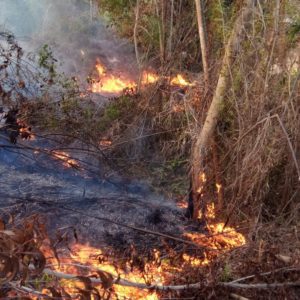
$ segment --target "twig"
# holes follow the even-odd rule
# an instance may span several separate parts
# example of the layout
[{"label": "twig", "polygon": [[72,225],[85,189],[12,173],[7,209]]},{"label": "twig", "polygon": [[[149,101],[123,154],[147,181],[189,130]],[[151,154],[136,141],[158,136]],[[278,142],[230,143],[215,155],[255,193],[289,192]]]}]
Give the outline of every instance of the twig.
[{"label": "twig", "polygon": [[287,140],[291,153],[292,157],[294,161],[295,165],[298,175],[298,181],[300,181],[300,170],[295,153],[291,142],[287,132],[278,114],[275,114],[275,116],[277,119]]},{"label": "twig", "polygon": [[234,293],[231,293],[230,295],[233,299],[242,300],[249,300],[249,298],[246,298],[242,296],[238,295]]},{"label": "twig", "polygon": [[266,289],[270,288],[289,287],[300,287],[300,281],[296,282],[292,282],[278,283],[269,283],[271,284],[266,283],[248,284],[237,283],[231,282],[220,282],[219,285],[226,287],[236,288],[241,289]]},{"label": "twig", "polygon": [[[289,268],[284,267],[286,268],[282,268],[271,271],[270,272],[260,273],[259,276],[263,276],[272,274],[277,273],[281,271],[299,271],[300,269],[300,268],[293,268],[287,267]],[[248,276],[244,276],[246,277],[239,278],[235,280],[231,281],[231,283],[236,283],[249,279],[256,277],[258,275],[250,275]]]}]

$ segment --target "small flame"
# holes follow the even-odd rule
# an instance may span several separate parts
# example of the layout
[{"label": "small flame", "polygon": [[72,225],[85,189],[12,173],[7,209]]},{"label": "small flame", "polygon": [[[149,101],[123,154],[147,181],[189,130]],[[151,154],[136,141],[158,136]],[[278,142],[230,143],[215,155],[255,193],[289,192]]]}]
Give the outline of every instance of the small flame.
[{"label": "small flame", "polygon": [[99,76],[104,75],[106,72],[106,70],[104,66],[99,62],[96,64],[97,73],[98,71]]},{"label": "small flame", "polygon": [[101,141],[100,139],[99,145],[103,147],[108,147],[112,145],[112,141],[107,139],[102,139]]},{"label": "small flame", "polygon": [[79,168],[79,165],[77,161],[73,159],[71,159],[68,153],[61,151],[51,151],[52,155],[56,158],[63,161],[63,165],[66,167],[70,168],[71,167]]},{"label": "small flame", "polygon": [[203,190],[204,186],[204,184],[207,180],[206,175],[203,171],[203,173],[199,174],[199,187],[197,191],[200,195],[201,194]]},{"label": "small flame", "polygon": [[177,204],[177,207],[186,209],[187,207],[188,209],[188,205],[187,201],[183,200],[179,200],[181,201],[177,201],[176,206]]},{"label": "small flame", "polygon": [[222,186],[221,184],[216,183],[217,193],[219,194],[221,190]]},{"label": "small flame", "polygon": [[215,217],[215,205],[212,201],[212,203],[208,204],[206,208],[206,214],[205,212],[206,218],[211,219],[215,219],[216,215]]},{"label": "small flame", "polygon": [[159,80],[159,76],[153,72],[150,72],[144,71],[142,75],[142,79],[141,81],[142,85],[146,85],[155,83]]},{"label": "small flame", "polygon": [[183,256],[183,260],[189,264],[190,265],[195,267],[198,266],[204,266],[209,264],[210,262],[208,258],[207,260],[207,256],[205,252],[204,254],[204,258],[198,258],[194,256],[184,253]]},{"label": "small flame", "polygon": [[99,62],[96,64],[96,68],[99,76],[99,81],[97,82],[93,82],[92,85],[92,92],[95,93],[120,93],[126,89],[132,89],[136,88],[136,86],[135,82],[129,79],[118,77],[112,74],[107,74],[107,71],[105,67]]},{"label": "small flame", "polygon": [[29,126],[23,121],[19,119],[17,119],[17,123],[19,127],[19,131],[20,137],[24,140],[35,140],[35,137],[31,130],[31,127]]},{"label": "small flame", "polygon": [[225,223],[222,222],[216,223],[213,221],[216,217],[215,208],[215,203],[211,203],[206,206],[206,210],[205,215],[207,219],[208,225],[209,235],[198,233],[190,233],[184,234],[196,243],[202,246],[205,246],[214,249],[224,250],[228,250],[245,245],[246,241],[244,235],[236,231],[236,229],[232,227],[225,227]]},{"label": "small flame", "polygon": [[184,87],[189,86],[193,86],[194,84],[187,81],[181,74],[177,74],[176,76],[172,78],[170,84],[171,82],[171,85],[179,86]]}]

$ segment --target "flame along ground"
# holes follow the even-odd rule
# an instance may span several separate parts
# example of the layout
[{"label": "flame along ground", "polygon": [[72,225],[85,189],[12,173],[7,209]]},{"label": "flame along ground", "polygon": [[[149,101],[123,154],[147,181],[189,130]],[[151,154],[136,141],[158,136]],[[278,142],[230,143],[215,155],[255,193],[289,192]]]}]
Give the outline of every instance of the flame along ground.
[{"label": "flame along ground", "polygon": [[55,158],[62,161],[63,166],[67,167],[68,168],[74,167],[75,168],[79,168],[79,166],[78,162],[74,159],[70,158],[70,155],[67,153],[63,151],[52,151],[51,153],[53,156]]},{"label": "flame along ground", "polygon": [[[217,256],[235,248],[245,245],[246,241],[245,237],[234,228],[225,226],[222,222],[216,222],[215,207],[214,202],[207,206],[206,213],[206,217],[208,221],[208,234],[193,232],[188,232],[184,233],[185,237],[197,244],[217,251],[207,250],[202,257],[200,257],[184,253],[182,255],[183,264],[176,266],[170,264],[169,260],[162,259],[159,250],[153,249],[154,262],[146,264],[147,274],[147,281],[145,275],[136,269],[132,269],[129,261],[122,269],[117,267],[118,261],[107,259],[102,250],[91,246],[78,243],[74,244],[69,247],[70,251],[66,249],[59,252],[59,261],[57,261],[54,254],[49,245],[45,244],[42,249],[47,260],[47,267],[55,271],[76,276],[81,276],[94,277],[97,268],[110,274],[115,278],[119,278],[127,280],[134,283],[138,283],[156,285],[168,285],[172,280],[172,275],[176,276],[186,266],[193,268],[203,267],[210,264]],[[114,284],[111,293],[116,299],[158,300],[159,296],[156,292],[138,288]],[[75,280],[65,279],[60,279],[60,284],[68,294],[75,297],[79,289],[85,288],[82,283]],[[71,159],[67,153],[60,151],[56,151],[52,153],[57,159],[62,160],[65,167],[72,167],[78,163]],[[219,193],[222,185],[216,184],[217,193]],[[204,183],[206,179],[205,174],[201,174],[201,178]],[[177,205],[182,208],[186,206],[181,202]],[[88,269],[79,267],[84,265]],[[50,293],[46,289],[45,294]]]},{"label": "flame along ground", "polygon": [[[98,80],[93,80],[91,89],[93,93],[109,93],[116,94],[120,93],[126,89],[131,90],[136,90],[138,84],[135,81],[125,77],[122,75],[118,76],[111,74],[109,74],[107,70],[103,64],[98,60],[95,66],[98,74]],[[150,71],[143,71],[141,78],[141,85],[144,86],[158,82],[162,77],[158,75],[154,72]],[[163,77],[169,81],[171,86],[176,86],[183,87],[192,86],[195,84],[186,80],[180,73],[175,76],[171,77]]]},{"label": "flame along ground", "polygon": [[[219,255],[234,248],[242,246],[246,243],[245,237],[233,228],[229,227],[224,228],[224,223],[219,223],[215,222],[215,207],[213,203],[207,207],[207,215],[209,222],[208,229],[210,234],[192,233],[185,233],[184,236],[188,239],[201,246],[205,246],[219,251],[211,251],[207,250],[204,254],[204,257],[198,257],[190,255],[186,253],[182,254],[183,263],[178,266],[174,266],[170,265],[170,261],[162,258],[160,252],[154,249],[153,252],[155,257],[154,262],[146,264],[148,283],[140,271],[130,269],[130,264],[123,266],[122,270],[117,267],[118,261],[114,261],[104,257],[102,250],[88,245],[74,244],[70,247],[71,252],[65,249],[64,252],[59,254],[60,259],[59,264],[49,247],[45,247],[43,251],[47,259],[47,267],[51,268],[52,270],[66,274],[72,274],[76,276],[93,276],[97,268],[109,273],[114,277],[124,279],[135,283],[139,283],[157,285],[168,285],[172,280],[172,276],[176,277],[184,267],[198,268],[210,264],[211,261]],[[114,299],[159,300],[159,295],[154,291],[150,291],[114,284],[112,294]],[[69,294],[75,296],[78,288],[82,288],[82,283],[73,280],[61,279],[61,284]],[[79,265],[88,266],[88,271],[80,268]]]},{"label": "flame along ground", "polygon": [[[215,209],[214,202],[207,206],[206,215],[208,222],[208,234],[204,234],[195,232],[186,232],[184,236],[196,244],[210,248],[219,251],[212,251],[208,250],[204,253],[204,257],[199,257],[184,253],[182,255],[184,265],[176,266],[172,266],[168,260],[161,259],[159,251],[154,249],[155,262],[146,264],[148,281],[145,280],[144,274],[137,270],[131,268],[129,264],[125,270],[117,267],[117,263],[108,259],[104,260],[98,258],[104,257],[102,250],[88,245],[83,245],[78,243],[70,246],[71,251],[66,250],[59,255],[60,258],[58,262],[49,246],[45,245],[42,249],[47,259],[47,267],[55,271],[76,276],[93,276],[97,268],[109,273],[115,277],[127,280],[134,283],[139,283],[155,285],[168,285],[172,280],[172,275],[176,276],[183,268],[183,266],[188,266],[192,268],[197,268],[205,266],[211,263],[218,255],[230,250],[241,246],[245,244],[246,240],[244,236],[231,227],[224,227],[226,224],[216,222]],[[100,63],[97,68],[101,81],[101,85],[97,84],[93,86],[93,92],[120,92],[129,87],[137,87],[135,82],[123,80],[112,75],[107,75],[103,66]],[[160,296],[154,291],[142,290],[142,289],[114,284],[112,293],[117,299],[158,300]],[[61,285],[68,294],[75,296],[78,289],[83,288],[83,284],[75,280],[65,279],[60,279]],[[78,163],[70,157],[68,153],[61,151],[51,151],[54,158],[61,160],[64,167],[79,167]],[[153,73],[144,73],[141,81],[143,85],[154,83],[159,80],[159,76]],[[188,86],[193,84],[186,81],[180,74],[170,80],[170,84],[178,86]],[[201,174],[201,182],[204,184],[206,180],[205,174]],[[102,146],[108,146],[112,142],[104,140]],[[220,193],[221,185],[216,185],[217,193]],[[88,270],[80,268],[79,265],[89,267]],[[179,206],[184,208],[184,203],[180,203]],[[45,294],[50,293],[45,290]]]}]

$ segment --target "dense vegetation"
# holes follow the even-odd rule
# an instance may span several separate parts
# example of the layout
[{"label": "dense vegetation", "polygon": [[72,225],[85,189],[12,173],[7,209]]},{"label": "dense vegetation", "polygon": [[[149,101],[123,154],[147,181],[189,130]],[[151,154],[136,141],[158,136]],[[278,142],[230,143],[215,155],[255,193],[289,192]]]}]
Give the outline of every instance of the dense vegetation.
[{"label": "dense vegetation", "polygon": [[[238,228],[247,239],[246,245],[218,256],[209,252],[202,253],[182,247],[175,251],[169,244],[165,245],[174,261],[160,261],[168,273],[182,262],[183,253],[211,259],[211,265],[181,269],[182,278],[168,279],[171,283],[181,284],[183,279],[197,283],[197,289],[184,288],[161,292],[160,296],[183,299],[249,299],[297,299],[299,295],[299,261],[300,171],[299,167],[300,131],[300,70],[299,66],[300,36],[300,7],[298,1],[201,1],[203,23],[199,23],[194,0],[115,0],[77,1],[79,6],[91,5],[91,16],[85,16],[83,20],[103,18],[116,34],[127,39],[134,45],[137,68],[140,74],[145,70],[152,70],[161,77],[152,84],[128,88],[99,108],[89,93],[82,90],[76,78],[67,78],[59,73],[54,55],[49,46],[45,44],[31,61],[37,64],[36,70],[24,63],[23,52],[11,34],[1,33],[0,72],[0,96],[3,104],[18,106],[22,120],[39,131],[61,136],[64,143],[78,140],[101,161],[107,164],[107,170],[113,170],[127,177],[146,179],[155,190],[165,194],[179,202],[183,200],[188,204],[187,221],[197,232],[206,229],[213,236],[210,225],[215,218],[223,224],[222,232],[229,226]],[[26,267],[21,272],[28,274],[30,261],[34,261],[37,271],[35,275],[41,275],[46,262],[39,249],[41,243],[31,241],[34,230],[25,222],[21,229],[28,234],[28,248],[19,251],[35,252],[24,255],[16,255],[12,260],[15,266],[19,260]],[[80,299],[100,299],[118,280],[103,272],[98,272],[96,280],[104,280],[102,296],[92,288],[90,279],[79,278],[85,287],[79,290]],[[192,84],[173,87],[169,80],[178,73],[183,74]],[[16,267],[8,270],[6,261],[3,284],[12,280],[20,270]],[[14,242],[8,246],[5,236],[1,250],[10,251],[11,247],[24,247],[22,243]],[[207,44],[206,59],[199,39],[200,26]],[[77,27],[74,21],[75,28],[82,33],[91,31],[94,24]],[[7,70],[12,66],[14,81],[10,81]],[[25,86],[24,74],[33,84]],[[214,217],[209,216],[211,207],[214,207]],[[152,217],[158,221],[160,216],[158,212]],[[205,75],[205,59],[209,67]],[[93,83],[93,79],[87,78],[87,84]],[[209,234],[205,246],[211,242]],[[222,241],[213,242],[222,246]],[[131,262],[135,259],[126,257]],[[238,285],[248,279],[247,283]]]}]

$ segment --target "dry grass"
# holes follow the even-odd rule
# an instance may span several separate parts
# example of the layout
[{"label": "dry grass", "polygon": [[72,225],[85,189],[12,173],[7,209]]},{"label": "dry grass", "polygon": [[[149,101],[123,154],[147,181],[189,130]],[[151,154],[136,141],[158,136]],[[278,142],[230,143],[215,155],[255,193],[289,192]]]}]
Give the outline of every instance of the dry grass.
[{"label": "dry grass", "polygon": [[222,118],[218,125],[216,135],[219,166],[226,204],[222,209],[227,218],[237,221],[245,220],[255,228],[259,223],[280,218],[288,224],[296,223],[299,212],[299,166],[300,126],[299,61],[292,64],[290,60],[293,52],[285,40],[285,33],[289,24],[285,22],[281,11],[277,18],[272,16],[274,12],[271,8],[266,14],[257,16],[245,31],[245,40],[241,45],[237,46],[240,50],[236,56],[235,62],[231,67],[231,83],[223,110]]}]

